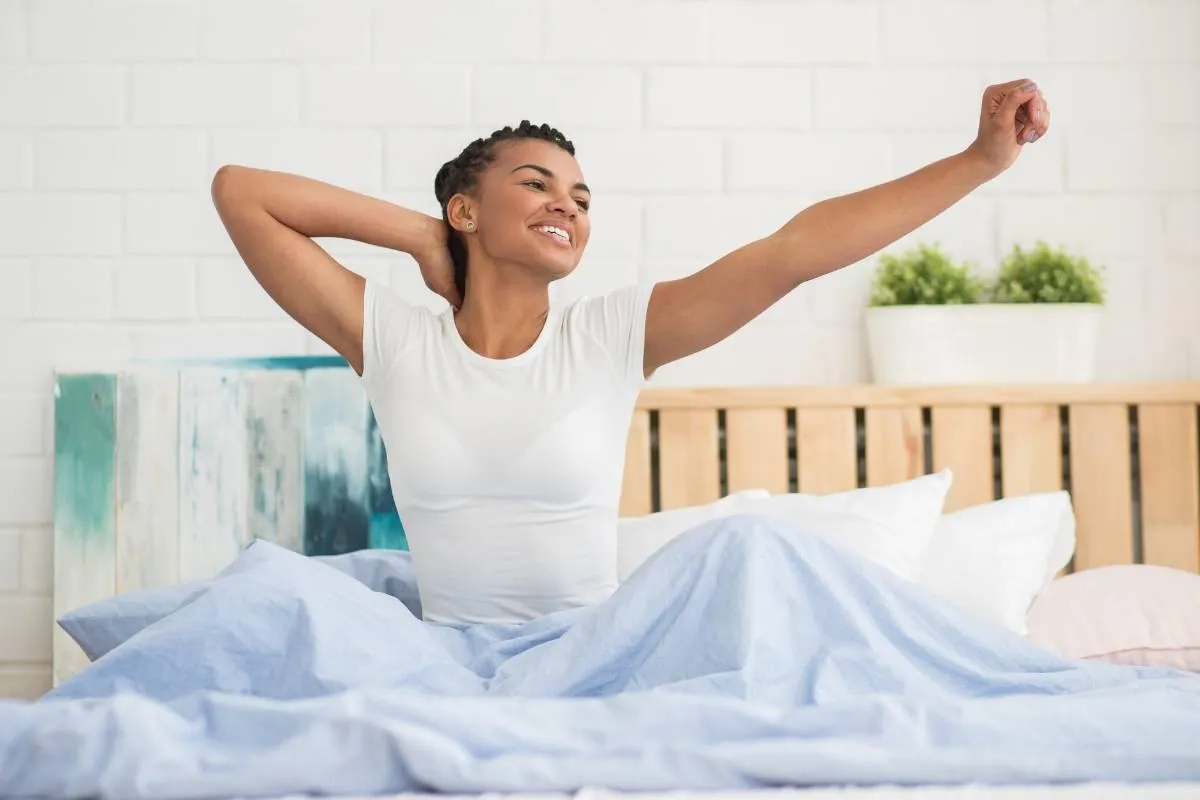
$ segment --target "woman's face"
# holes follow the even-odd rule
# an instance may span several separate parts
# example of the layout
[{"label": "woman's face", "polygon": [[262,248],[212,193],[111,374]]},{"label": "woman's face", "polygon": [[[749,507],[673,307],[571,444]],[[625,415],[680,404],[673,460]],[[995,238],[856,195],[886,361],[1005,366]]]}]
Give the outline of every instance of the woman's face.
[{"label": "woman's face", "polygon": [[555,144],[540,140],[518,140],[497,145],[495,159],[480,178],[474,200],[465,211],[475,223],[474,240],[495,261],[511,262],[534,270],[549,282],[567,276],[578,265],[590,235],[589,208],[591,197],[575,158]]}]

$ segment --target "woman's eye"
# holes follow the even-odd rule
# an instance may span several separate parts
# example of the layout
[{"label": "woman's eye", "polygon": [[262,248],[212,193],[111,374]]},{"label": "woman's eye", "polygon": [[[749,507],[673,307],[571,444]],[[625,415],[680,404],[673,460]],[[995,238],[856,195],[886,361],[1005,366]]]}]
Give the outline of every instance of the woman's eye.
[{"label": "woman's eye", "polygon": [[582,199],[577,199],[576,201],[578,206],[585,211],[589,209],[590,205],[589,201]]},{"label": "woman's eye", "polygon": [[540,181],[534,180],[532,181],[527,181],[526,185],[538,188],[540,190],[544,189],[545,187],[544,183]]}]

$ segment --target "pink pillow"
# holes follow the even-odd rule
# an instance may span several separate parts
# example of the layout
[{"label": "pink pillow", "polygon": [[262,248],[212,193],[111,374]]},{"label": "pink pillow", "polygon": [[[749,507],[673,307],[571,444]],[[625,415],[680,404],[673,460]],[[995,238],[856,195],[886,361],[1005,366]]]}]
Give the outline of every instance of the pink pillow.
[{"label": "pink pillow", "polygon": [[1027,620],[1030,640],[1069,658],[1100,660],[1129,665],[1160,666],[1200,672],[1200,576],[1177,569],[1147,565],[1120,565],[1085,570],[1052,581],[1032,605]]}]

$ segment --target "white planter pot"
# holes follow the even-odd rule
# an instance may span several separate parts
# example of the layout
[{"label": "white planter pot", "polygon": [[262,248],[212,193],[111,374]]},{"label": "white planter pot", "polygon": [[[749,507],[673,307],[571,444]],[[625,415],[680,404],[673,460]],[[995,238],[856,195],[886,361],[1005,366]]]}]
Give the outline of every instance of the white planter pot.
[{"label": "white planter pot", "polygon": [[1097,304],[1029,304],[868,307],[865,313],[866,336],[874,381],[879,384],[898,385],[1028,384],[1092,382],[1095,378],[1099,327],[1103,307]]}]

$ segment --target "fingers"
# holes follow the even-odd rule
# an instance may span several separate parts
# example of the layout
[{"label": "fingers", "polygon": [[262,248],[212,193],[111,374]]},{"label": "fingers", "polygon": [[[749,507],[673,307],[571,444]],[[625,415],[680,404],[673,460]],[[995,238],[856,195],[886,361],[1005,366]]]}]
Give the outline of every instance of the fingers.
[{"label": "fingers", "polygon": [[1033,143],[1044,137],[1049,128],[1050,118],[1049,107],[1042,94],[1039,90],[1035,96],[1022,105],[1021,110],[1018,114],[1019,128],[1017,134],[1017,141],[1022,144]]},{"label": "fingers", "polygon": [[[1036,83],[1029,81],[1010,86],[1004,90],[1004,96],[998,109],[998,113],[1004,121],[1015,122],[1017,112],[1031,100],[1038,96],[1038,89]],[[1032,109],[1026,109],[1027,117]]]}]

